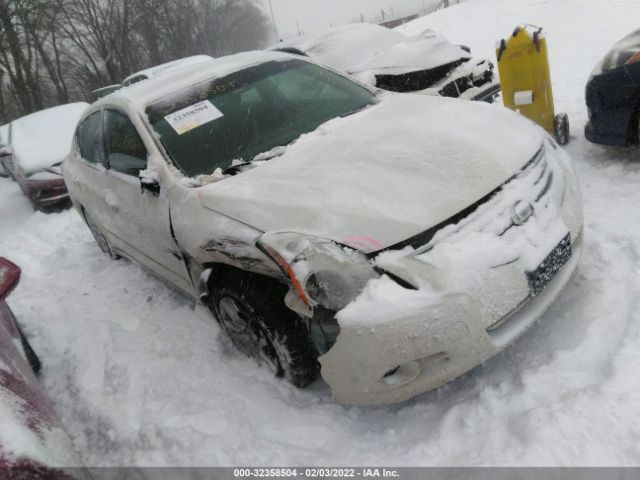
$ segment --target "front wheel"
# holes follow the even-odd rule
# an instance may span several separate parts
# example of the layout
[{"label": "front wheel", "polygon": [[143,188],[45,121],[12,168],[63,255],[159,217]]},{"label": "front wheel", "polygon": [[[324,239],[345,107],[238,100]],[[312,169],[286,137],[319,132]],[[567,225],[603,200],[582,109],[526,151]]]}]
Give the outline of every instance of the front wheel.
[{"label": "front wheel", "polygon": [[84,217],[87,224],[96,242],[102,251],[108,255],[113,259],[116,260],[120,258],[113,250],[106,236],[102,232],[95,222],[90,214],[84,209]]},{"label": "front wheel", "polygon": [[310,340],[308,330],[302,319],[284,305],[284,296],[288,288],[272,279],[246,272],[224,271],[211,280],[209,306],[225,332],[239,351],[265,365],[278,377],[284,377],[297,387],[303,387],[314,381],[318,377],[319,368],[316,351]]}]

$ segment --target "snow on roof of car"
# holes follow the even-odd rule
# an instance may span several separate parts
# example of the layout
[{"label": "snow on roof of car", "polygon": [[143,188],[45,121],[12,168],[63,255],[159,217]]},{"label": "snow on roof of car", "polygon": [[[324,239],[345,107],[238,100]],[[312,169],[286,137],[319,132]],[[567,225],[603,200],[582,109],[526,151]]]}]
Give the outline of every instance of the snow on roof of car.
[{"label": "snow on roof of car", "polygon": [[[240,70],[269,61],[277,61],[288,60],[295,57],[289,54],[279,52],[257,51],[250,51],[217,58],[205,63],[190,64],[135,84],[119,90],[108,96],[108,100],[123,99],[132,105],[141,110],[151,103],[179,90],[187,88],[200,82],[219,77],[225,76]],[[100,99],[95,105],[100,105],[104,101]]]},{"label": "snow on roof of car", "polygon": [[33,113],[13,121],[11,129],[12,133],[11,144],[14,160],[27,175],[43,170],[63,161],[70,150],[74,132],[79,119],[90,104],[83,102],[78,102],[55,107]]},{"label": "snow on roof of car", "polygon": [[207,55],[196,55],[194,56],[186,57],[159,65],[148,68],[132,74],[125,78],[122,82],[123,85],[128,85],[132,79],[139,76],[143,76],[147,78],[151,78],[175,69],[187,66],[205,63],[214,59]]},{"label": "snow on roof of car", "polygon": [[430,31],[414,37],[408,36],[399,31],[372,24],[362,23],[335,27],[319,33],[303,36],[295,40],[281,43],[272,47],[271,50],[281,50],[294,49],[300,51],[313,58],[332,67],[352,73],[371,71],[378,74],[400,74],[418,70],[425,70],[453,62],[462,58],[470,58],[469,54],[459,47],[448,42],[443,36]]}]

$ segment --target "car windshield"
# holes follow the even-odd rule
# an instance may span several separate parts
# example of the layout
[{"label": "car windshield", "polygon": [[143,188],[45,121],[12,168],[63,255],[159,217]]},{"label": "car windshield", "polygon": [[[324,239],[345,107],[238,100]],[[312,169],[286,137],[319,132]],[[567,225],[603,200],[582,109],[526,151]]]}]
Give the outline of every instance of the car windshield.
[{"label": "car windshield", "polygon": [[259,154],[290,143],[305,133],[313,131],[321,124],[333,118],[347,115],[375,102],[375,95],[367,89],[333,72],[302,60],[267,62],[218,79],[208,81],[149,106],[146,111],[150,122],[176,166],[188,177],[214,173],[217,168],[226,169],[240,162],[250,162]]},{"label": "car windshield", "polygon": [[602,63],[602,70],[606,71],[623,65],[640,50],[640,29],[626,37],[615,45],[612,49],[606,56]]}]

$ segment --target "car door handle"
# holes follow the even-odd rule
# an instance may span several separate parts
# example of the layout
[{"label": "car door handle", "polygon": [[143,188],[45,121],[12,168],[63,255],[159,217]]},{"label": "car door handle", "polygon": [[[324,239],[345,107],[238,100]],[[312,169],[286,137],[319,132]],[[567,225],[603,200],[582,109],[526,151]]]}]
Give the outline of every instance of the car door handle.
[{"label": "car door handle", "polygon": [[119,206],[118,199],[117,197],[113,191],[109,189],[105,189],[103,192],[103,198],[110,209],[114,211],[114,212],[118,212],[119,210]]}]

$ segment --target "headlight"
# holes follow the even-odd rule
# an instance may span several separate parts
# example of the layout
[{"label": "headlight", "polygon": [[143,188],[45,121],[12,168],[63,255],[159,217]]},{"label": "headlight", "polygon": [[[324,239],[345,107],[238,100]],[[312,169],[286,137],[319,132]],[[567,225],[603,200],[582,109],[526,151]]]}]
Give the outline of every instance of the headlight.
[{"label": "headlight", "polygon": [[364,255],[350,248],[341,246],[332,241],[298,233],[282,232],[278,233],[265,233],[258,241],[258,246],[278,264],[281,269],[290,279],[301,299],[308,308],[319,305],[331,310],[339,311],[358,296],[369,280],[379,276]]}]

